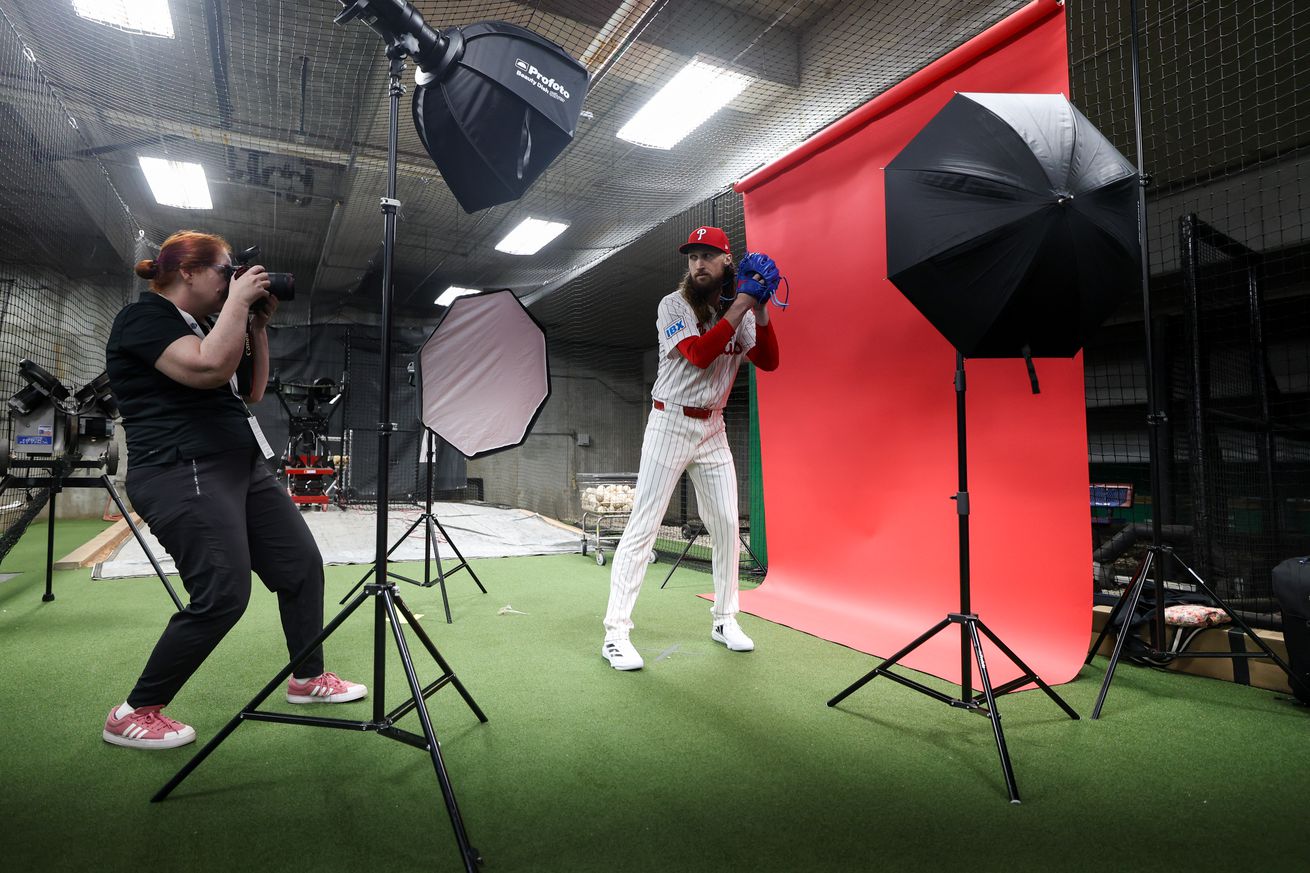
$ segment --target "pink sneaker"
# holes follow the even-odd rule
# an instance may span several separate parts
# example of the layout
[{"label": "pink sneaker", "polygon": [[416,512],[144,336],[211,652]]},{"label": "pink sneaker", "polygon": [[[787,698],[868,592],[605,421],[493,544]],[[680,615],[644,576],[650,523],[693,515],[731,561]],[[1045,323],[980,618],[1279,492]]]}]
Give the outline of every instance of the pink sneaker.
[{"label": "pink sneaker", "polygon": [[162,706],[147,706],[138,708],[121,718],[116,717],[117,707],[110,710],[102,735],[105,741],[119,746],[150,749],[165,749],[177,747],[193,742],[196,736],[194,728],[162,715]]},{"label": "pink sneaker", "polygon": [[367,687],[361,684],[345,681],[332,672],[326,672],[319,676],[305,681],[293,677],[288,681],[287,694],[288,702],[297,704],[310,703],[339,703],[352,701],[364,698],[367,694]]}]

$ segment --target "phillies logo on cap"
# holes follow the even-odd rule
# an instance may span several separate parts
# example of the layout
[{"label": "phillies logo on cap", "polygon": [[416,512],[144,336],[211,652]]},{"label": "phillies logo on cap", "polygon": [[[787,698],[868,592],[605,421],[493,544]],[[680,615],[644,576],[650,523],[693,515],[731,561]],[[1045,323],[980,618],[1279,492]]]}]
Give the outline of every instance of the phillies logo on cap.
[{"label": "phillies logo on cap", "polygon": [[690,247],[699,245],[713,248],[726,253],[730,253],[730,245],[726,234],[721,228],[710,226],[701,226],[691,232],[686,242],[678,250],[685,254]]}]

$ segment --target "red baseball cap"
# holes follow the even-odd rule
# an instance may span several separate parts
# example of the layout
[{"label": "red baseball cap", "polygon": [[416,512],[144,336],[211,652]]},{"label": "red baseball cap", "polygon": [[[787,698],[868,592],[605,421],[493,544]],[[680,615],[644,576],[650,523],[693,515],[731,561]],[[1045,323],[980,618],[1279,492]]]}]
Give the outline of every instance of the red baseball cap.
[{"label": "red baseball cap", "polygon": [[719,227],[703,226],[697,228],[691,232],[686,243],[679,247],[679,253],[686,254],[689,248],[699,245],[714,248],[730,255],[730,245],[726,233]]}]

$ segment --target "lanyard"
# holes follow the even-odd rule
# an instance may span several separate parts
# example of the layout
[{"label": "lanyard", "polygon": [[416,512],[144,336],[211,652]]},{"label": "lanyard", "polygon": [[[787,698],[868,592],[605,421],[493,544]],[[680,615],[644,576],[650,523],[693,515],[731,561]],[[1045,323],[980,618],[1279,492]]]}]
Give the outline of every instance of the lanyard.
[{"label": "lanyard", "polygon": [[[270,460],[275,456],[256,418],[246,405],[238,390],[238,383],[235,371],[228,381],[231,391],[241,404],[246,414],[247,420],[258,445],[265,458]],[[191,330],[202,342],[206,339],[207,335],[193,316],[171,301]]]},{"label": "lanyard", "polygon": [[[193,333],[203,341],[207,338],[207,334],[201,327],[195,318],[189,313],[183,310],[170,300],[178,311]],[[233,374],[229,379],[229,385],[234,395],[240,400],[242,399],[239,393],[237,380],[235,370]],[[250,410],[246,408],[247,415],[251,415]],[[242,402],[244,408],[244,400]]]}]

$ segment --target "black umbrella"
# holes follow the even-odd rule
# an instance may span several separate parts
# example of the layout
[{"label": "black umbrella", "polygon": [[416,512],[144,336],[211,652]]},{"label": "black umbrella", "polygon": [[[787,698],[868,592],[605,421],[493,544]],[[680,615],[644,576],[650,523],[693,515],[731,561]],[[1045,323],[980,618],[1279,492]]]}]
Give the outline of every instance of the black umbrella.
[{"label": "black umbrella", "polygon": [[413,115],[419,136],[460,205],[469,212],[518,199],[572,140],[587,90],[589,72],[559,46],[523,28],[505,22],[490,21],[442,31],[447,42],[439,60],[421,68],[413,100]]},{"label": "black umbrella", "polygon": [[1097,129],[1061,95],[957,93],[887,166],[885,173],[888,277],[965,357],[1020,357],[1027,351],[1033,356],[1068,357],[1077,353],[1090,333],[1115,309],[1124,292],[1140,281],[1140,253],[1136,222],[1137,175],[1135,169]]}]

